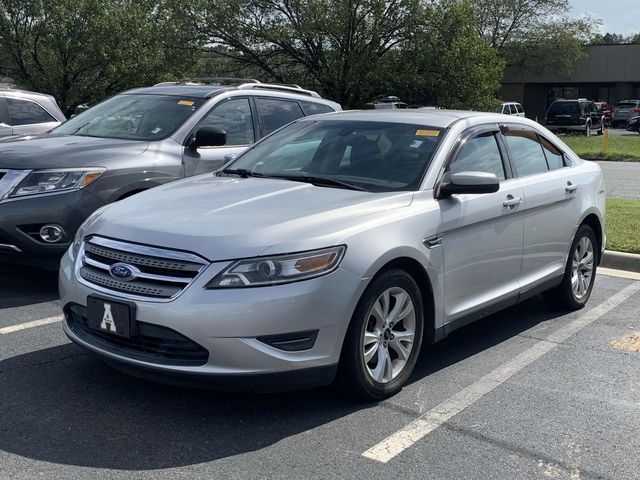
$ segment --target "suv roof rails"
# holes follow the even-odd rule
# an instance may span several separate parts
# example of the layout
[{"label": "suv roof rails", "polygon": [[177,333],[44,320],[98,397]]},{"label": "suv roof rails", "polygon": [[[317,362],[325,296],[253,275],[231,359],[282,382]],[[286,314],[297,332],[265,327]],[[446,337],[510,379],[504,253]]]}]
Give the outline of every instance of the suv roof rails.
[{"label": "suv roof rails", "polygon": [[196,85],[229,86],[240,85],[248,83],[253,84],[260,83],[258,79],[231,77],[197,77],[193,78],[184,79],[177,81],[163,82],[153,85],[156,86],[183,85],[198,86]]},{"label": "suv roof rails", "polygon": [[253,83],[244,83],[236,87],[239,89],[260,89],[269,90],[284,91],[318,98],[322,98],[317,92],[309,90],[304,89],[299,86],[294,84],[292,85],[277,84],[259,83]]}]

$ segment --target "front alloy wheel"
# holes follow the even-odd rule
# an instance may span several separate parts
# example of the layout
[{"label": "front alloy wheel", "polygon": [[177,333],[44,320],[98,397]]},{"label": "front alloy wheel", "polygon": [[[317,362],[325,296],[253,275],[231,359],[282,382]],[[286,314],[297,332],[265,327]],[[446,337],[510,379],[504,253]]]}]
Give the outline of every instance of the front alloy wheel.
[{"label": "front alloy wheel", "polygon": [[379,274],[373,279],[359,301],[346,334],[342,350],[338,375],[338,380],[345,389],[359,397],[371,400],[379,400],[393,395],[398,392],[407,381],[413,370],[421,347],[424,318],[423,302],[419,287],[411,275],[404,270],[390,269]]},{"label": "front alloy wheel", "polygon": [[378,298],[370,310],[367,321],[364,325],[363,340],[363,358],[368,373],[374,381],[381,383],[388,383],[398,376],[406,366],[411,354],[414,344],[416,320],[415,308],[410,295],[403,289],[399,287],[393,287],[384,291]]}]

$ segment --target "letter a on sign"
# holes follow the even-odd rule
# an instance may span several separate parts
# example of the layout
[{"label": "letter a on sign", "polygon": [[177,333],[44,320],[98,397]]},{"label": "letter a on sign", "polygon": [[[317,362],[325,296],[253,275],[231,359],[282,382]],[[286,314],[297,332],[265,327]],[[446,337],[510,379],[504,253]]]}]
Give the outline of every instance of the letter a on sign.
[{"label": "letter a on sign", "polygon": [[100,328],[106,331],[116,333],[116,326],[112,315],[111,308],[110,304],[104,303],[104,312],[102,321],[100,325]]}]

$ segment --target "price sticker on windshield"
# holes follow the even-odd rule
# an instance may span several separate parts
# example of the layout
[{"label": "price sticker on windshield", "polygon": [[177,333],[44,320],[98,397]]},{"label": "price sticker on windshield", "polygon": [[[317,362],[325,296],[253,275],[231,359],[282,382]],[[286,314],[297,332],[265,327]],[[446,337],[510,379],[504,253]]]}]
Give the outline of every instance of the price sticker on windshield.
[{"label": "price sticker on windshield", "polygon": [[441,132],[437,130],[419,129],[418,129],[415,134],[417,136],[438,137],[440,133]]},{"label": "price sticker on windshield", "polygon": [[183,100],[179,100],[181,101],[178,101],[178,105],[187,106],[192,106],[194,105],[194,101]]}]

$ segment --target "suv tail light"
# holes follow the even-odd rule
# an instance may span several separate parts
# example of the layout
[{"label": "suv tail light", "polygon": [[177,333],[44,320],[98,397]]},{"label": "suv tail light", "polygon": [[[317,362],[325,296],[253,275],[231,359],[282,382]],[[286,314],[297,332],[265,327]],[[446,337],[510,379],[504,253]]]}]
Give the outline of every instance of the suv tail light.
[{"label": "suv tail light", "polygon": [[636,108],[632,110],[632,111],[636,113],[640,112],[640,108]]}]

